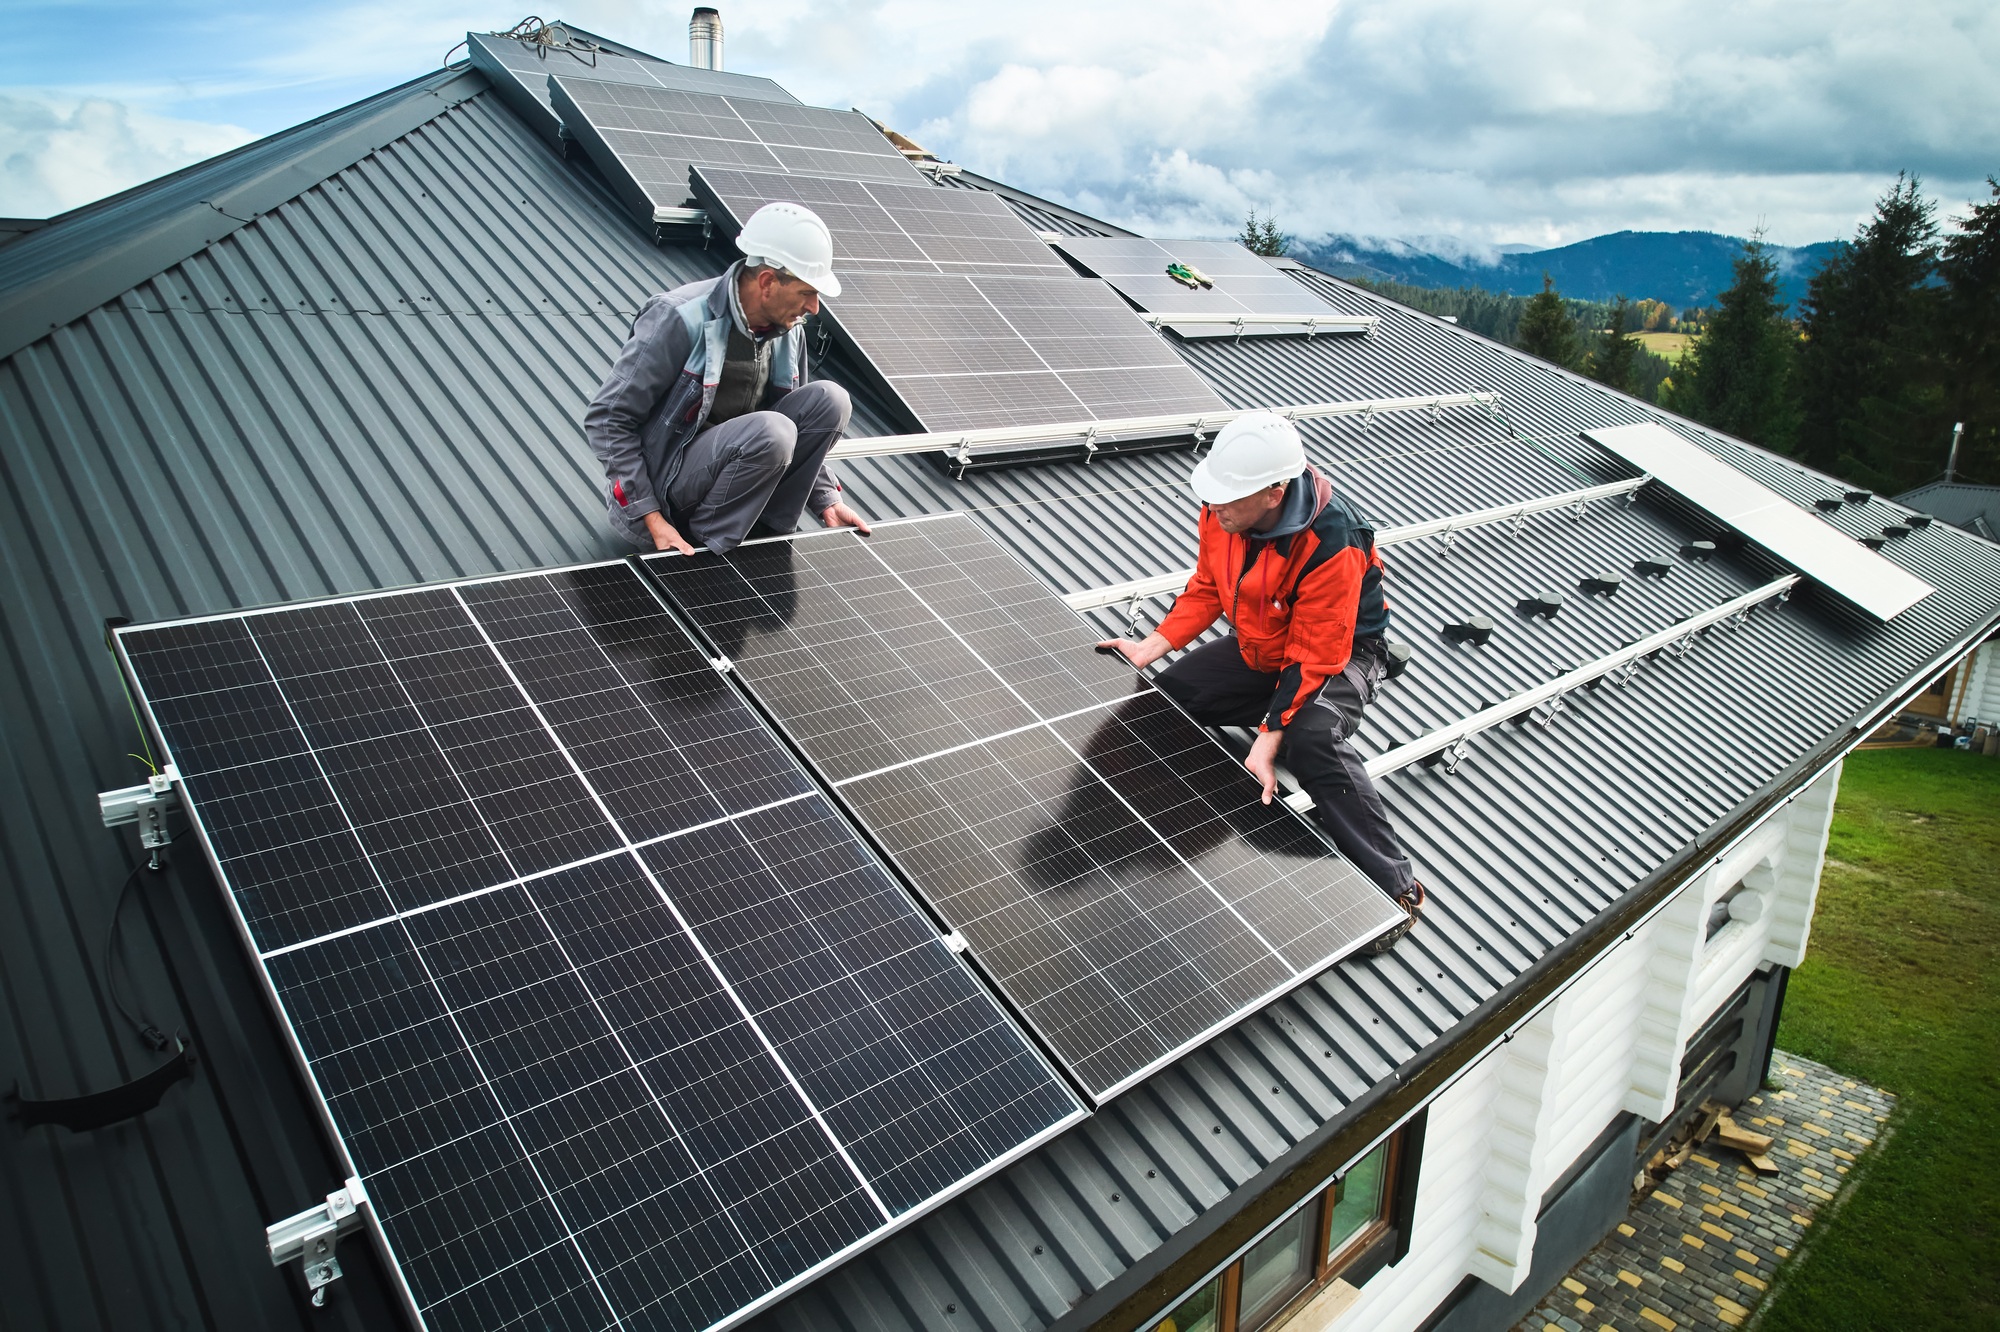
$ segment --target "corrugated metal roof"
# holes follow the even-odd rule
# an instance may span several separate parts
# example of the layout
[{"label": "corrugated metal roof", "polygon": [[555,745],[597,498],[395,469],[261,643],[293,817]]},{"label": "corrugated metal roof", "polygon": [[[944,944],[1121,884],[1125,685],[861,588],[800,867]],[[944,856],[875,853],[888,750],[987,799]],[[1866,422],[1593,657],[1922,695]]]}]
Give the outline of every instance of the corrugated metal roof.
[{"label": "corrugated metal roof", "polygon": [[[650,245],[589,169],[562,161],[470,73],[429,79],[297,132],[128,196],[0,251],[0,301],[25,247],[78,278],[71,317],[0,364],[0,445],[10,511],[0,544],[16,594],[4,623],[0,848],[16,888],[0,926],[5,1053],[29,1095],[67,1095],[128,1077],[149,1064],[113,1018],[97,957],[129,851],[96,824],[91,792],[133,782],[131,722],[99,636],[104,615],[157,618],[613,554],[579,415],[646,294],[720,269],[724,255]],[[1114,1103],[1076,1131],[809,1290],[768,1319],[778,1326],[1033,1328],[1099,1308],[1177,1233],[1238,1206],[1260,1177],[1499,995],[1504,986],[1886,693],[1906,685],[2000,604],[2000,550],[1937,524],[1885,550],[1940,590],[1889,627],[1858,624],[1809,595],[1581,700],[1555,725],[1483,736],[1456,777],[1420,768],[1389,778],[1384,791],[1435,896],[1426,923],[1388,958],[1350,961]],[[333,1185],[325,1149],[205,872],[147,880],[125,929],[132,987],[155,1020],[189,1026],[204,1057],[201,1073],[140,1122],[73,1139],[37,1129],[0,1151],[9,1196],[0,1263],[24,1325],[278,1327],[308,1317],[292,1279],[257,1275],[259,1228]],[[1821,493],[1812,475],[1364,292],[1303,272],[1337,307],[1383,316],[1373,336],[1190,343],[1187,357],[1235,405],[1487,388],[1506,410],[1312,424],[1313,454],[1382,522],[1409,521],[1611,479],[1614,465],[1574,437],[1579,427],[1661,418],[1787,494]],[[1586,602],[1573,582],[1599,566],[1672,551],[1696,526],[1662,501],[1479,531],[1390,553],[1392,607],[1420,659],[1372,711],[1361,741],[1376,750],[1761,582],[1770,572],[1730,557]],[[1063,591],[1182,568],[1193,556],[1185,455],[1155,455],[948,477],[927,458],[859,460],[845,471],[851,496],[876,516],[966,508]],[[91,265],[117,234],[177,215],[245,171],[270,192],[274,171],[383,114],[413,126],[112,292],[88,292]],[[367,1327],[389,1318],[359,1250],[329,1316]],[[1502,621],[1489,649],[1454,648],[1435,627],[1476,609]],[[1554,622],[1515,619],[1514,599],[1551,588],[1571,595]],[[1902,511],[1880,499],[1834,516],[1855,529]],[[862,402],[863,425],[887,429],[878,405]]]},{"label": "corrugated metal roof", "polygon": [[1898,496],[1898,502],[1921,512],[1929,512],[1939,519],[1992,540],[2000,539],[2000,487],[1947,482],[1936,482]]}]

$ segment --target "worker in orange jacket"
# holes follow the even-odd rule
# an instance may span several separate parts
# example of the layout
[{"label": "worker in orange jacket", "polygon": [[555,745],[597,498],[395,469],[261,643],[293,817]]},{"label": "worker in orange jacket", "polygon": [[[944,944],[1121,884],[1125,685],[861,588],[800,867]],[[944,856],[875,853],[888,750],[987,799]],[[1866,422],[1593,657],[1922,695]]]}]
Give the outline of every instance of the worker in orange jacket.
[{"label": "worker in orange jacket", "polygon": [[1361,758],[1348,742],[1389,669],[1384,637],[1389,617],[1372,529],[1309,463],[1295,426],[1271,412],[1250,412],[1226,425],[1190,479],[1202,506],[1197,569],[1165,620],[1141,642],[1115,638],[1102,643],[1142,669],[1200,636],[1221,616],[1233,631],[1181,657],[1156,678],[1156,685],[1201,724],[1249,727],[1258,732],[1244,766],[1261,781],[1266,804],[1276,794],[1276,763],[1283,762],[1314,801],[1314,813],[1343,855],[1405,908],[1407,922],[1378,943],[1388,947],[1414,923],[1425,897]]}]

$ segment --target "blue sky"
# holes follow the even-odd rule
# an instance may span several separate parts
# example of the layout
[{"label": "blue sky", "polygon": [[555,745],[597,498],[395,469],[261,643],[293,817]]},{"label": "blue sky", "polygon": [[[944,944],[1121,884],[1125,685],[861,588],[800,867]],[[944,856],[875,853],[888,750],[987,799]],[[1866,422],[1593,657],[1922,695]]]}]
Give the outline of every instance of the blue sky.
[{"label": "blue sky", "polygon": [[[1982,179],[2000,168],[2000,5],[1979,2],[1684,0],[1512,3],[1501,0],[1260,0],[946,5],[904,0],[723,0],[729,68],[772,76],[810,103],[863,108],[951,159],[1158,234],[1226,234],[1249,206],[1273,212],[1294,234],[1426,239],[1445,251],[1559,244],[1618,229],[1766,230],[1785,245],[1847,235],[1898,169],[1916,170],[1949,210],[1986,191]],[[466,30],[509,27],[520,12],[441,3],[148,4],[27,2],[10,6],[0,69],[0,214],[45,216],[308,118],[433,68]],[[685,60],[688,4],[598,0],[547,13],[672,59]]]}]

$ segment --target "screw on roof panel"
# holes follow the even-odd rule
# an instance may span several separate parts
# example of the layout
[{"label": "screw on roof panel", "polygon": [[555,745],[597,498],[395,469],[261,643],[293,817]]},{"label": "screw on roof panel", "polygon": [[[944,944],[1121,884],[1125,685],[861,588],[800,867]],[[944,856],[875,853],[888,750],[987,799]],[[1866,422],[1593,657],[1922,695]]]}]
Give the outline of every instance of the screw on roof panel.
[{"label": "screw on roof panel", "polygon": [[1390,679],[1400,676],[1407,668],[1414,655],[1412,645],[1398,641],[1386,642],[1387,674]]},{"label": "screw on roof panel", "polygon": [[1882,528],[1882,536],[1889,539],[1896,539],[1909,535],[1913,529],[1911,525],[1904,523],[1891,523]]},{"label": "screw on roof panel", "polygon": [[1553,619],[1559,612],[1565,600],[1562,594],[1550,592],[1526,597],[1519,601],[1516,606],[1517,612],[1525,616],[1537,616],[1544,619]]},{"label": "screw on roof panel", "polygon": [[1475,615],[1462,622],[1443,626],[1441,632],[1452,641],[1462,643],[1469,642],[1476,646],[1483,646],[1491,639],[1495,626],[1491,619],[1482,615]]},{"label": "screw on roof panel", "polygon": [[1850,489],[1844,492],[1846,500],[1851,503],[1865,503],[1873,498],[1873,492],[1865,489]]},{"label": "screw on roof panel", "polygon": [[1672,571],[1672,566],[1664,561],[1642,558],[1634,561],[1633,571],[1643,576],[1664,580]]},{"label": "screw on roof panel", "polygon": [[1679,552],[1685,557],[1697,560],[1705,561],[1713,557],[1717,550],[1717,544],[1710,540],[1696,540],[1685,543]]},{"label": "screw on roof panel", "polygon": [[1821,496],[1814,500],[1815,508],[1825,512],[1832,512],[1838,510],[1844,502],[1840,496]]},{"label": "screw on roof panel", "polygon": [[1607,597],[1615,595],[1621,589],[1624,579],[1624,574],[1611,571],[1606,571],[1587,576],[1580,581],[1579,588],[1587,595],[1601,595]]},{"label": "screw on roof panel", "polygon": [[1923,529],[1929,527],[1934,520],[1933,514],[1913,512],[1906,516],[1904,521],[1913,528]]}]

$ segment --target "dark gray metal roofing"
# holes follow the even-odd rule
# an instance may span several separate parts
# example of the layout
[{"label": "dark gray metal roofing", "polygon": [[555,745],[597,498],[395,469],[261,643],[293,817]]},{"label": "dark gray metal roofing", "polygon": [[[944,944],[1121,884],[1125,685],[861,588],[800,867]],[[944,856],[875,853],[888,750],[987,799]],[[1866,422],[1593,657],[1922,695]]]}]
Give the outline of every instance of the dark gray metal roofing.
[{"label": "dark gray metal roofing", "polygon": [[2000,540],[2000,487],[1947,482],[1937,482],[1918,488],[1898,497],[1898,502],[1991,540]]},{"label": "dark gray metal roofing", "polygon": [[[151,1065],[112,1016],[98,958],[130,845],[98,827],[91,793],[137,781],[132,724],[99,633],[104,615],[150,619],[613,554],[579,424],[581,409],[647,293],[719,270],[726,255],[650,245],[591,172],[560,158],[471,73],[437,76],[101,206],[0,251],[0,303],[37,280],[16,256],[38,245],[41,308],[74,307],[0,363],[0,446],[8,507],[0,547],[12,586],[0,656],[0,851],[13,887],[0,922],[0,1062],[35,1097],[100,1088]],[[1405,1065],[1663,862],[2000,611],[2000,550],[1940,523],[1884,550],[1940,590],[1886,628],[1856,623],[1811,594],[1585,699],[1554,725],[1483,736],[1456,777],[1420,768],[1388,779],[1384,791],[1435,896],[1424,925],[1388,958],[1348,962],[1107,1107],[1083,1126],[812,1288],[767,1318],[775,1326],[1029,1328],[1053,1323],[1205,1212],[1235,1206],[1248,1182]],[[309,1316],[292,1277],[263,1272],[259,1229],[333,1187],[330,1162],[210,879],[185,853],[188,868],[144,884],[125,931],[131,986],[155,1020],[189,1027],[204,1058],[199,1075],[141,1121],[77,1138],[38,1128],[0,1146],[0,1268],[11,1322],[41,1327],[384,1325],[379,1276],[357,1245],[331,1311]],[[1310,425],[1313,453],[1370,514],[1395,523],[1571,489],[1618,474],[1575,431],[1660,416],[1650,408],[1330,279],[1299,273],[1339,308],[1383,316],[1372,337],[1204,341],[1185,353],[1237,405],[1485,388],[1503,395],[1504,418],[1472,410]],[[1420,659],[1372,711],[1361,743],[1376,750],[1759,583],[1771,573],[1740,557],[1689,566],[1602,603],[1574,593],[1583,573],[1672,550],[1699,525],[1652,499],[1500,528],[1389,553],[1392,607]],[[859,460],[845,468],[851,496],[876,516],[965,508],[1063,591],[1162,572],[1192,561],[1192,516],[1180,454],[947,477],[926,458]],[[101,253],[246,179],[267,193],[327,152],[347,160],[206,242],[152,231],[158,266],[105,293]],[[1661,417],[1785,493],[1810,498],[1829,483],[1783,461]],[[1451,647],[1435,627],[1475,609],[1502,621],[1488,650]],[[1554,622],[1516,620],[1514,599],[1551,588],[1571,595]],[[1904,510],[1877,499],[1832,518],[1856,533]],[[410,127],[349,156],[383,115]],[[889,427],[866,401],[856,433]]]}]

